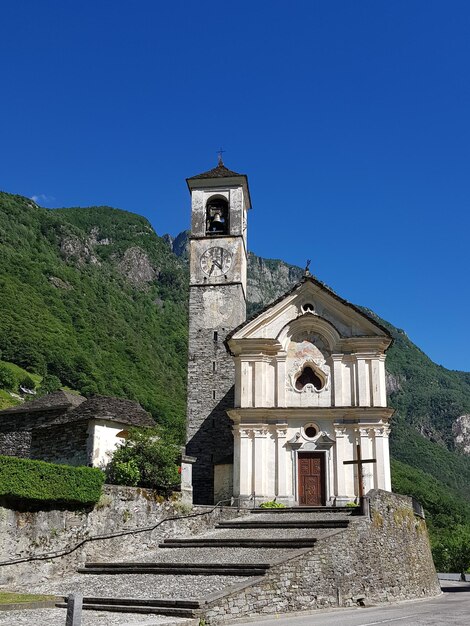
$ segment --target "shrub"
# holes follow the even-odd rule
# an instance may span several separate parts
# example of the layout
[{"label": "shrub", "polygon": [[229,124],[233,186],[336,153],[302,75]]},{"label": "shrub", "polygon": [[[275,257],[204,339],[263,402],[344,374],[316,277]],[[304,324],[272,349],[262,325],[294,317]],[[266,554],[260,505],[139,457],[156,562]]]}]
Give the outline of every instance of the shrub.
[{"label": "shrub", "polygon": [[84,467],[75,467],[0,455],[0,497],[5,498],[10,505],[16,503],[32,505],[50,504],[74,507],[91,505],[97,503],[101,495],[104,478],[103,472],[99,469]]},{"label": "shrub", "polygon": [[58,377],[54,375],[46,374],[41,382],[38,390],[40,395],[46,395],[60,389],[62,385],[61,381]]},{"label": "shrub", "polygon": [[15,388],[17,383],[16,379],[13,373],[6,365],[0,364],[0,388],[11,390]]},{"label": "shrub", "polygon": [[111,464],[110,470],[108,474],[108,479],[110,483],[129,486],[138,486],[141,477],[139,468],[136,461],[133,458],[126,462],[122,461],[117,461]]},{"label": "shrub", "polygon": [[260,504],[258,508],[269,509],[281,508],[285,508],[287,507],[283,503],[279,503],[274,500],[272,501],[268,501]]},{"label": "shrub", "polygon": [[21,378],[19,382],[19,386],[24,388],[25,389],[30,390],[34,390],[35,388],[35,382],[30,376],[26,375],[25,376]]},{"label": "shrub", "polygon": [[[124,465],[132,463],[132,468],[137,468],[140,475],[137,484],[142,487],[154,489],[165,495],[169,495],[174,489],[179,487],[180,481],[179,469],[180,447],[159,427],[143,429],[130,429],[129,434],[123,445],[114,452],[112,459],[107,468],[107,481],[113,484],[129,484],[121,481],[120,474]],[[127,465],[127,475],[123,477],[125,481],[129,476],[129,465]]]}]

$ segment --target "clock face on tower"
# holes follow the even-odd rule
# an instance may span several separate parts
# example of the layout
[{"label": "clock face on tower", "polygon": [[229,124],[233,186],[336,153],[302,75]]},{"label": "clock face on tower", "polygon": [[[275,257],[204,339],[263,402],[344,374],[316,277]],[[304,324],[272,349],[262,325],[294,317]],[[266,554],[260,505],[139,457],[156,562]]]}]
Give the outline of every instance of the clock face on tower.
[{"label": "clock face on tower", "polygon": [[232,254],[227,250],[221,247],[211,247],[204,252],[201,257],[200,264],[202,270],[207,276],[216,277],[226,274],[230,269],[232,262]]}]

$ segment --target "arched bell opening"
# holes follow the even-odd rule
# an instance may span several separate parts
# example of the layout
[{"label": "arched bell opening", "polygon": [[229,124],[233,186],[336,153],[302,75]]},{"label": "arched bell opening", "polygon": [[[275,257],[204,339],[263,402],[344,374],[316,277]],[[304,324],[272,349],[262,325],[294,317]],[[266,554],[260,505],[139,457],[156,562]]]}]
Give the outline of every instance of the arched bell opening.
[{"label": "arched bell opening", "polygon": [[213,196],[207,201],[206,208],[206,235],[222,235],[229,234],[229,203],[224,197],[218,196]]},{"label": "arched bell opening", "polygon": [[312,385],[316,391],[321,391],[325,387],[326,381],[323,376],[319,373],[310,365],[306,364],[298,375],[295,379],[295,387],[297,391],[303,391],[307,385]]}]

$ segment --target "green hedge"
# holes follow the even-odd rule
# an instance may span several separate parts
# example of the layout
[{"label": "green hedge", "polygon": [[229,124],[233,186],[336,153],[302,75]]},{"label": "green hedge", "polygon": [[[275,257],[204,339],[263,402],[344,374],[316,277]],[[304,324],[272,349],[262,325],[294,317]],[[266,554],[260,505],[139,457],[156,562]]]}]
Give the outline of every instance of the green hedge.
[{"label": "green hedge", "polygon": [[0,498],[5,499],[10,503],[29,504],[34,505],[83,506],[92,505],[98,501],[102,492],[102,486],[104,482],[104,473],[98,469],[86,467],[75,467],[0,455]]}]

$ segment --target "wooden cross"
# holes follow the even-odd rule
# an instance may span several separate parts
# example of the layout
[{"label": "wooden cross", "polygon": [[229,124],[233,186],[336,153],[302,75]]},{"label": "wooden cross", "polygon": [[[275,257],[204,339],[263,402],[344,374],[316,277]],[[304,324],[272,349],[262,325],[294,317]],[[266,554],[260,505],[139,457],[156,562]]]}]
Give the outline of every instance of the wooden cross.
[{"label": "wooden cross", "polygon": [[218,157],[218,165],[223,165],[223,163],[222,154],[226,151],[222,149],[222,147],[217,151]]},{"label": "wooden cross", "polygon": [[343,461],[343,464],[347,465],[352,464],[358,466],[358,481],[359,485],[358,494],[360,499],[362,499],[364,495],[363,474],[363,464],[368,463],[375,463],[378,461],[375,459],[362,459],[361,448],[360,444],[356,444],[356,460],[347,461]]}]

